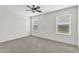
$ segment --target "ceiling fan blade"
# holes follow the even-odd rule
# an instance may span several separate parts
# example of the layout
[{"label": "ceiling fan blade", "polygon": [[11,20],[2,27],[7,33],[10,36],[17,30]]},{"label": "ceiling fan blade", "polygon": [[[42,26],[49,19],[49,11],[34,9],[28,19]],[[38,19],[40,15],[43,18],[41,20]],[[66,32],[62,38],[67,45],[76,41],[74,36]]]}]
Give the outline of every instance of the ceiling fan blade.
[{"label": "ceiling fan blade", "polygon": [[43,11],[39,10],[36,10],[36,11],[41,13]]},{"label": "ceiling fan blade", "polygon": [[32,8],[28,5],[27,6],[28,8]]},{"label": "ceiling fan blade", "polygon": [[34,9],[40,9],[40,6],[38,6]]}]

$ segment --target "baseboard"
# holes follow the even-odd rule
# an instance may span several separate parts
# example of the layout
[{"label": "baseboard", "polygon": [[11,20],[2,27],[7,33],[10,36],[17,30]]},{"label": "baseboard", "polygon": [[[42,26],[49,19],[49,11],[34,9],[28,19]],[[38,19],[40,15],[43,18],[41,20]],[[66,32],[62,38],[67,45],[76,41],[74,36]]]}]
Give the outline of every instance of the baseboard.
[{"label": "baseboard", "polygon": [[73,46],[78,47],[77,45],[67,43],[54,40],[53,40],[46,38],[33,35],[31,35],[31,36],[43,39],[49,40],[60,43]]},{"label": "baseboard", "polygon": [[25,35],[20,35],[9,38],[5,39],[6,40],[1,40],[0,43],[1,43],[14,40],[24,37],[28,37],[30,35],[27,35],[23,34]]}]

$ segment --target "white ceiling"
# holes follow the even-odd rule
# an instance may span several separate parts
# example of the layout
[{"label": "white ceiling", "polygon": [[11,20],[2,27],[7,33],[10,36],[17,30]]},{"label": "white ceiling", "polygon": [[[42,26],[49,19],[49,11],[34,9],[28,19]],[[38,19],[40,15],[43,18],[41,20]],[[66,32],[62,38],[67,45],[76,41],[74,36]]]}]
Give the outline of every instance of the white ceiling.
[{"label": "white ceiling", "polygon": [[[37,13],[33,14],[32,12],[28,11],[25,12],[30,14],[29,15],[33,16],[45,13],[57,10],[69,7],[73,6],[71,5],[40,5],[42,12],[43,13]],[[26,7],[26,9],[27,9],[27,8]]]},{"label": "white ceiling", "polygon": [[57,10],[69,7],[74,6],[72,5],[40,5],[42,12],[43,13],[36,13],[34,14],[30,11],[24,11],[28,9],[25,5],[17,5],[12,7],[13,9],[14,11],[14,9],[21,13],[22,12],[23,14],[23,12],[28,16],[33,16],[45,13]]}]

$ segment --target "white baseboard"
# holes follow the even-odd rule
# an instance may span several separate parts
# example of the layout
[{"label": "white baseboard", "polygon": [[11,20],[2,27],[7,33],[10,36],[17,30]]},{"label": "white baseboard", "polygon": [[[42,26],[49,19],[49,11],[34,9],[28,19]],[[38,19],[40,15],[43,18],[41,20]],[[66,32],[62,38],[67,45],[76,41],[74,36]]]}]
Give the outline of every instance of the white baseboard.
[{"label": "white baseboard", "polygon": [[3,39],[3,41],[1,38],[0,42],[4,42],[17,39],[20,38],[29,36],[30,35],[23,34],[22,35],[18,35],[10,38]]},{"label": "white baseboard", "polygon": [[51,38],[42,36],[36,35],[31,35],[33,36],[46,39],[54,41],[63,43],[68,44],[75,46],[78,46],[75,44],[69,43],[57,40],[52,40]]}]

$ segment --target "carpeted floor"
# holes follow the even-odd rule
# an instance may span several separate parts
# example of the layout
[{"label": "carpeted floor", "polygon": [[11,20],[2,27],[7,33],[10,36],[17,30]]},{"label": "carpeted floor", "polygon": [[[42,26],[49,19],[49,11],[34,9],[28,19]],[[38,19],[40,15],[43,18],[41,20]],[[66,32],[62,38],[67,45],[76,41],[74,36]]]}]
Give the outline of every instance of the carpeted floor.
[{"label": "carpeted floor", "polygon": [[39,38],[31,36],[29,37],[25,37],[14,40],[9,41],[2,43],[0,43],[0,52],[3,53],[78,53],[79,51],[79,49],[75,46],[62,43],[57,42],[50,40]]}]

